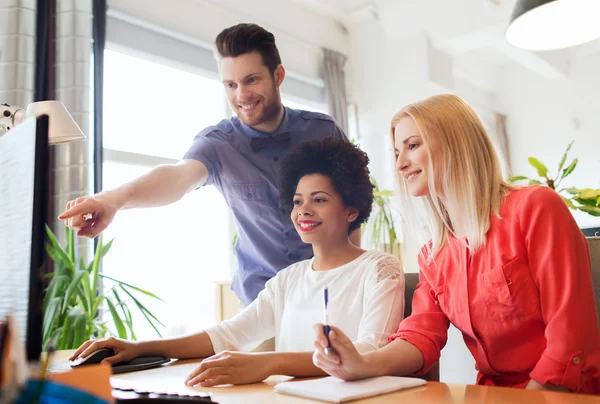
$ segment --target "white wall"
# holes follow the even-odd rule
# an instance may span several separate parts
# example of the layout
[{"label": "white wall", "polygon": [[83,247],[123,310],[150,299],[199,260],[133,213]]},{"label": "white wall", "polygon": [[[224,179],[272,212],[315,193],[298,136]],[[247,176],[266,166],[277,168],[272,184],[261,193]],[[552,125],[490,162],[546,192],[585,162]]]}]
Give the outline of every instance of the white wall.
[{"label": "white wall", "polygon": [[[560,160],[568,144],[574,140],[567,164],[576,156],[579,160],[577,168],[561,185],[568,187],[591,188],[600,188],[600,73],[600,54],[580,59],[571,62],[567,78],[562,80],[546,80],[516,65],[511,65],[506,68],[501,78],[501,90],[497,98],[497,108],[507,114],[507,128],[509,137],[512,171],[514,175],[536,176],[536,170],[527,163],[528,156],[534,156],[546,164],[551,172],[555,174]],[[600,217],[594,217],[582,212],[572,212],[580,226],[600,226]]]},{"label": "white wall", "polygon": [[274,34],[281,54],[283,64],[290,73],[297,74],[306,78],[320,80],[321,74],[320,70],[322,55],[321,47],[326,47],[347,54],[349,50],[349,41],[346,33],[342,26],[331,18],[319,15],[295,3],[272,0],[236,0],[220,1],[198,0],[114,0],[108,0],[109,9],[130,15],[184,36],[188,39],[212,49],[212,45],[216,36],[225,28],[243,22],[251,22],[259,24]]},{"label": "white wall", "polygon": [[[395,188],[395,175],[390,135],[390,122],[393,115],[406,105],[435,94],[452,92],[464,97],[473,104],[486,120],[486,124],[490,123],[492,96],[459,80],[453,80],[452,73],[453,69],[452,58],[433,48],[431,43],[425,33],[411,33],[400,39],[391,39],[381,24],[374,21],[357,23],[350,27],[349,84],[349,100],[358,104],[358,119],[359,144],[368,153],[371,162],[370,169],[382,188],[391,189]],[[405,253],[404,272],[418,272],[417,255],[422,243],[416,235],[404,233]]]}]

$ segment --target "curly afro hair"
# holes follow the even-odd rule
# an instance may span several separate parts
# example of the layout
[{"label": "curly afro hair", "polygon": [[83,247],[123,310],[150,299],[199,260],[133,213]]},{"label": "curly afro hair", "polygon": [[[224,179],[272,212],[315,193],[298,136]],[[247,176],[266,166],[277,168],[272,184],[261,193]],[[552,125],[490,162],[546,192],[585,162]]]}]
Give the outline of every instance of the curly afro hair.
[{"label": "curly afro hair", "polygon": [[356,208],[359,212],[357,219],[350,224],[349,234],[367,220],[371,212],[373,200],[373,185],[370,180],[370,175],[368,167],[369,159],[367,154],[351,143],[332,137],[328,137],[322,140],[314,140],[301,143],[294,148],[281,162],[281,182],[280,195],[282,203],[290,212],[293,208],[293,198],[296,191],[297,185],[302,177],[313,174],[320,174],[331,178],[334,189],[341,195],[344,206]]}]

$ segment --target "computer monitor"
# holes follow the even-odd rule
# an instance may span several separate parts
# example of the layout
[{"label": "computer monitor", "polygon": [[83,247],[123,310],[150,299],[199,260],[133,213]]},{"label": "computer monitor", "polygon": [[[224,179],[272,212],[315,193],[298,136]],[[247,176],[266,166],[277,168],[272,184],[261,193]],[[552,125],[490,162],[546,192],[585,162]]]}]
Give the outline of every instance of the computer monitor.
[{"label": "computer monitor", "polygon": [[27,358],[31,361],[39,360],[42,346],[43,300],[43,278],[45,229],[49,178],[47,170],[48,152],[48,116],[44,115],[38,118],[32,117],[0,136],[0,320],[12,313],[26,344]]},{"label": "computer monitor", "polygon": [[590,227],[586,228],[583,228],[581,229],[586,237],[600,237],[600,227]]}]

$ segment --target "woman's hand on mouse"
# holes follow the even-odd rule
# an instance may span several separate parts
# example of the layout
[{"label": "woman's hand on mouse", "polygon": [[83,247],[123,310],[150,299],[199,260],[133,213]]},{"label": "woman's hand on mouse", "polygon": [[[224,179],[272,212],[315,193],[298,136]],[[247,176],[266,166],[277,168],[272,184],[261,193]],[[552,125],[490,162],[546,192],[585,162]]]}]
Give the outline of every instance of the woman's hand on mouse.
[{"label": "woman's hand on mouse", "polygon": [[74,360],[79,357],[84,358],[91,354],[93,352],[103,348],[109,348],[114,351],[115,355],[105,359],[100,363],[112,365],[121,362],[130,360],[141,355],[140,344],[136,342],[110,337],[96,340],[89,340],[83,343],[69,358],[69,360]]}]

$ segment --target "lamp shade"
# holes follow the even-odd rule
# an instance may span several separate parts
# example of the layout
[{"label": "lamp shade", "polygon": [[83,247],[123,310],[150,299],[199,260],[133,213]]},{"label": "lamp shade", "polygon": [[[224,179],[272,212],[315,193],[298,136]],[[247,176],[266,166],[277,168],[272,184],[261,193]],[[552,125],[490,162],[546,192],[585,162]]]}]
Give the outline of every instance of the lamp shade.
[{"label": "lamp shade", "polygon": [[513,11],[512,18],[506,33],[506,39],[512,45],[521,49],[538,51],[559,49],[577,45],[600,38],[600,0],[518,0]]},{"label": "lamp shade", "polygon": [[59,101],[42,101],[29,104],[26,111],[25,117],[38,116],[45,114],[49,116],[49,144],[63,143],[80,139],[85,139],[85,136],[77,124],[67,110],[63,103]]}]

